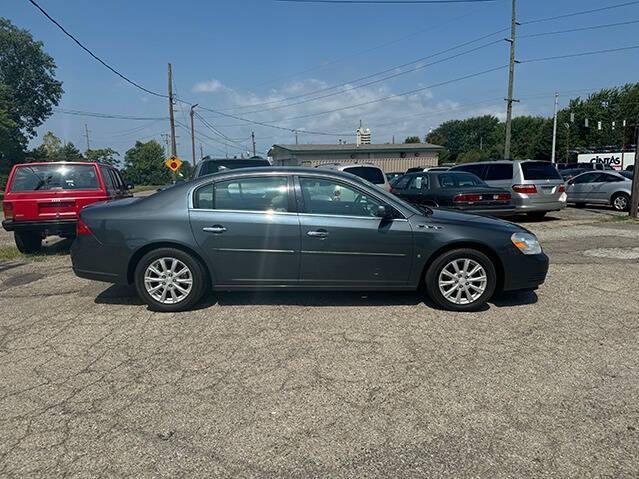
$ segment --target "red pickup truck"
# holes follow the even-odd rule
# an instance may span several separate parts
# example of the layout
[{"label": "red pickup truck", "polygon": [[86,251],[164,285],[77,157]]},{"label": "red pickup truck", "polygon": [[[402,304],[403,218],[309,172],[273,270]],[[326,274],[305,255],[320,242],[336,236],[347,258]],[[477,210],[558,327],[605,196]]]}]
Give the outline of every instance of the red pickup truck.
[{"label": "red pickup truck", "polygon": [[51,163],[32,163],[15,165],[10,173],[6,187],[3,204],[4,220],[1,224],[5,230],[14,232],[16,245],[22,253],[36,253],[41,247],[42,239],[48,235],[58,235],[71,238],[75,235],[76,223],[80,209],[89,204],[101,201],[130,197],[130,185],[125,184],[118,170],[112,166],[85,162],[53,162]]}]

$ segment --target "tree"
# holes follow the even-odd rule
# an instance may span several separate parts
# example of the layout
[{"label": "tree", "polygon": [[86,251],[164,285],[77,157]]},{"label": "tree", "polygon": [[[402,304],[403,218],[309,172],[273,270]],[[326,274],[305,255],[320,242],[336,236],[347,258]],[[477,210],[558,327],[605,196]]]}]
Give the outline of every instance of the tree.
[{"label": "tree", "polygon": [[54,158],[58,156],[60,151],[62,147],[62,141],[49,130],[43,137],[41,146],[46,154],[47,158]]},{"label": "tree", "polygon": [[417,136],[408,136],[404,141],[405,144],[410,144],[421,143],[421,141],[419,137]]},{"label": "tree", "polygon": [[110,148],[104,148],[100,149],[90,149],[85,152],[85,157],[86,161],[95,162],[117,166],[119,162],[118,156],[120,156],[118,152]]},{"label": "tree", "polygon": [[171,175],[168,169],[164,165],[165,157],[163,148],[155,139],[145,143],[137,141],[134,147],[128,150],[125,155],[125,173],[127,180],[139,185],[160,185],[168,183],[171,179]]},{"label": "tree", "polygon": [[39,126],[51,115],[53,106],[58,104],[63,92],[61,82],[55,80],[55,62],[43,49],[43,44],[34,40],[28,31],[15,27],[9,20],[0,17],[0,186],[2,185],[11,165],[23,160],[28,141],[35,135],[35,129]]}]

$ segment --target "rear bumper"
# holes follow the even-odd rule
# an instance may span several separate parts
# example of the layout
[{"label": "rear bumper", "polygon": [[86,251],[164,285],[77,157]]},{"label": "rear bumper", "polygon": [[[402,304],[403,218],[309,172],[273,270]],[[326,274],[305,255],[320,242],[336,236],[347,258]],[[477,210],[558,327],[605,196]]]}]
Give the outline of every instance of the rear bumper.
[{"label": "rear bumper", "polygon": [[549,266],[549,259],[547,255],[543,253],[536,255],[524,255],[518,251],[514,251],[504,260],[504,278],[503,291],[532,290],[536,289],[545,282]]},{"label": "rear bumper", "polygon": [[2,222],[2,226],[6,231],[31,232],[43,232],[47,234],[62,234],[66,235],[75,234],[77,219],[61,220],[33,221],[17,221],[8,219],[3,221]]},{"label": "rear bumper", "polygon": [[514,210],[516,214],[521,214],[531,212],[543,212],[559,211],[567,207],[567,196],[564,195],[564,200],[539,201],[538,199],[533,200],[529,198],[513,198]]},{"label": "rear bumper", "polygon": [[77,236],[71,247],[71,257],[73,272],[79,277],[92,280],[120,284],[128,284],[127,277],[127,262],[123,255],[124,253],[121,248],[114,248],[103,245],[91,234]]}]

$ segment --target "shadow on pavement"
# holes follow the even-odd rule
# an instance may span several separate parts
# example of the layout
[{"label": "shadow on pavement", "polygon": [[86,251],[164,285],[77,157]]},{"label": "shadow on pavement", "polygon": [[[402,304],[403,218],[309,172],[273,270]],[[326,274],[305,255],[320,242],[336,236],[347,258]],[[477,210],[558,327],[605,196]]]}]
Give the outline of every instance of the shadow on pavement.
[{"label": "shadow on pavement", "polygon": [[[439,309],[430,299],[417,292],[351,292],[329,291],[291,291],[279,292],[256,291],[254,292],[212,292],[207,294],[194,309],[204,309],[217,304],[221,306],[244,306],[253,305],[276,306],[345,307],[410,306],[424,305],[432,309]],[[99,293],[95,299],[95,303],[100,304],[129,305],[144,305],[133,286],[112,285]],[[521,292],[498,295],[489,303],[497,307],[502,307],[526,305],[537,303],[538,298],[534,292]],[[479,312],[490,310],[490,305],[485,305]]]}]

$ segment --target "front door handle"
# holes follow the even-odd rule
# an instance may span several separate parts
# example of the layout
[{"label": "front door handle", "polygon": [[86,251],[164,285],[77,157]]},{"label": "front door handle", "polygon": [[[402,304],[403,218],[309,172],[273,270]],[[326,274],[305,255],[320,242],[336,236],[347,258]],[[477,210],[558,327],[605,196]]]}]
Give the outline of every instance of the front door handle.
[{"label": "front door handle", "polygon": [[314,231],[311,231],[307,232],[307,236],[312,237],[323,239],[323,238],[327,238],[329,234],[326,230],[318,230]]},{"label": "front door handle", "polygon": [[215,225],[211,227],[204,227],[203,230],[205,232],[217,234],[221,234],[227,231],[228,230],[224,227],[220,225]]}]

